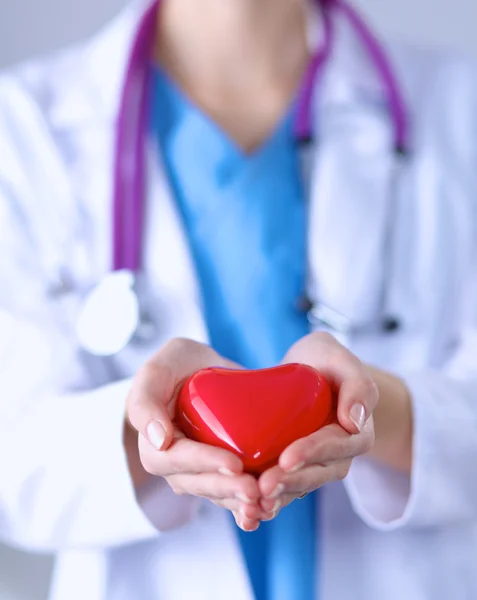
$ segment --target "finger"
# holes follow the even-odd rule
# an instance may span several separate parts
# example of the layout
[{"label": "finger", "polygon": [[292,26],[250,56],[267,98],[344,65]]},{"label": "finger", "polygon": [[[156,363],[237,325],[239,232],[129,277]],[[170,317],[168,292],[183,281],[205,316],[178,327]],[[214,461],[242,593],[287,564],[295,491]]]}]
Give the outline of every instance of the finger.
[{"label": "finger", "polygon": [[314,433],[293,443],[285,449],[279,459],[279,465],[286,472],[293,472],[305,465],[321,464],[325,466],[334,462],[351,458],[368,452],[372,447],[374,439],[374,431],[372,418],[365,426],[361,434],[352,436],[339,425],[335,424],[329,425]]},{"label": "finger", "polygon": [[262,518],[262,520],[270,520],[277,517],[282,509],[286,507],[298,497],[296,493],[284,493],[277,499],[263,499],[259,502],[263,513],[269,518]]},{"label": "finger", "polygon": [[220,473],[227,476],[240,475],[243,471],[243,464],[237,456],[227,450],[193,441],[184,437],[175,437],[167,450],[158,453],[142,436],[139,436],[139,450],[143,467],[151,474],[164,477],[179,473],[187,474]]},{"label": "finger", "polygon": [[339,389],[337,410],[339,423],[350,433],[359,433],[371,415],[378,401],[378,390],[373,380],[359,359],[330,335],[326,333],[320,332],[310,334],[299,341],[290,349],[285,358],[285,362],[299,362],[312,366],[328,379],[333,389]]},{"label": "finger", "polygon": [[157,450],[167,449],[173,440],[174,429],[167,405],[174,392],[175,383],[173,374],[167,367],[148,363],[138,373],[134,379],[132,387],[127,400],[127,417],[132,426]]},{"label": "finger", "polygon": [[361,363],[358,358],[342,345],[330,334],[322,332],[312,333],[302,338],[291,347],[284,358],[284,362],[296,362],[309,365],[316,369],[329,380],[333,387],[336,383],[339,387],[343,381],[361,376],[363,368]]},{"label": "finger", "polygon": [[172,421],[177,393],[187,378],[199,370],[212,365],[221,366],[230,366],[234,364],[222,358],[209,347],[190,340],[176,339],[166,344],[138,373],[134,379],[127,403],[127,417],[132,426],[138,431],[158,450],[163,450],[169,447],[173,438],[173,428]]},{"label": "finger", "polygon": [[265,516],[260,520],[265,521],[273,520],[280,514],[281,510],[285,508],[293,502],[296,501],[302,500],[304,492],[298,493],[283,493],[280,499],[278,508],[275,508],[277,504],[277,500],[268,500],[264,499],[260,501],[260,506]]},{"label": "finger", "polygon": [[251,532],[255,531],[259,528],[260,524],[260,520],[256,519],[249,519],[243,516],[237,512],[232,512],[235,519],[237,526],[241,529],[246,532]]},{"label": "finger", "polygon": [[305,467],[292,474],[287,474],[278,468],[270,469],[269,472],[263,474],[259,484],[260,491],[264,497],[261,501],[261,505],[264,510],[270,510],[272,507],[272,502],[280,501],[280,505],[284,506],[286,496],[290,494],[295,495],[295,497],[315,491],[327,483],[344,479],[348,473],[351,464],[351,460],[339,461],[327,466],[315,465],[309,467]]},{"label": "finger", "polygon": [[176,387],[181,387],[186,379],[199,370],[213,366],[240,369],[241,367],[235,363],[221,356],[209,346],[189,339],[178,338],[172,340],[163,346],[161,350],[154,355],[150,362],[152,365],[165,366],[173,373],[175,381]]},{"label": "finger", "polygon": [[177,474],[166,477],[166,480],[176,495],[182,495],[186,494],[205,498],[218,500],[231,499],[247,504],[254,505],[258,505],[260,495],[257,482],[251,475],[245,475],[229,477],[222,474],[209,474],[189,475]]},{"label": "finger", "polygon": [[316,465],[304,468],[291,475],[287,475],[282,481],[284,485],[284,490],[283,494],[294,494],[297,496],[310,493],[320,488],[327,483],[339,481],[343,480],[348,474],[351,464],[351,460],[339,461],[327,466]]},{"label": "finger", "polygon": [[[278,464],[264,472],[258,479],[258,486],[261,497],[261,501],[265,499],[274,501],[281,500],[282,495],[285,491],[285,487],[283,480],[287,474],[285,472]],[[269,503],[266,508],[270,508]]]},{"label": "finger", "polygon": [[243,519],[257,521],[261,520],[264,514],[258,503],[253,505],[245,504],[238,500],[234,499],[211,499],[210,501],[215,505],[238,515]]},{"label": "finger", "polygon": [[[304,471],[310,476],[310,470],[314,470],[312,474],[315,477],[316,489],[322,485],[327,481],[327,467],[320,466],[302,467],[292,473],[286,472],[278,466],[276,466],[263,473],[258,482],[260,492],[263,500],[282,500],[284,494],[290,493],[297,494],[308,493],[310,490],[308,485],[301,487],[297,487],[297,480],[293,477],[299,473],[298,481],[301,481]],[[268,509],[271,504],[266,504]]]},{"label": "finger", "polygon": [[364,374],[359,378],[351,379],[343,382],[339,390],[337,411],[338,421],[343,428],[350,433],[362,433],[378,402],[379,397],[378,388],[372,379],[368,375]]}]

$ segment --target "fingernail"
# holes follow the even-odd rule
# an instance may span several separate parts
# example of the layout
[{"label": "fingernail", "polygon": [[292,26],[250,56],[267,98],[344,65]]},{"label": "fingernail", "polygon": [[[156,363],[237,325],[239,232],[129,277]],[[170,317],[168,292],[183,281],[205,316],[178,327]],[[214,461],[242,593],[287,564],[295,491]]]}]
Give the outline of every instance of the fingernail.
[{"label": "fingernail", "polygon": [[251,532],[256,531],[259,527],[260,523],[256,523],[258,524],[254,527],[250,528],[246,528],[245,526],[244,519],[241,524],[241,528],[246,532]]},{"label": "fingernail", "polygon": [[359,432],[361,432],[365,424],[366,417],[365,410],[364,406],[360,404],[354,404],[351,408],[349,414],[350,419],[356,426]]},{"label": "fingernail", "polygon": [[281,483],[279,483],[273,491],[267,498],[276,498],[282,494],[285,489],[285,485]]},{"label": "fingernail", "polygon": [[147,432],[148,438],[150,442],[157,450],[161,450],[165,440],[166,434],[164,429],[158,421],[152,421],[147,427]]},{"label": "fingernail", "polygon": [[238,473],[235,473],[229,469],[227,468],[223,468],[223,467],[218,469],[219,473],[228,476],[234,476]]},{"label": "fingernail", "polygon": [[262,521],[270,521],[274,519],[277,515],[278,514],[278,510],[276,511],[274,511],[262,519]]},{"label": "fingernail", "polygon": [[281,507],[281,500],[278,499],[274,504],[274,505],[271,511],[270,512],[274,514],[278,512],[278,511]]},{"label": "fingernail", "polygon": [[235,498],[247,504],[254,504],[254,501],[243,493],[237,493]]},{"label": "fingernail", "polygon": [[296,465],[286,470],[287,473],[294,473],[298,471],[304,467],[305,463],[304,461],[297,463]]}]

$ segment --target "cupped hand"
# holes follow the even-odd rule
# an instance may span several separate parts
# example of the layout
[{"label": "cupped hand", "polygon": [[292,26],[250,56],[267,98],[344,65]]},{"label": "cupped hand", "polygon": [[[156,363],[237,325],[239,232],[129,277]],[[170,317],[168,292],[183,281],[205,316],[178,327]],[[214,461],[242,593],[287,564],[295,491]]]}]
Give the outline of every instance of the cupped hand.
[{"label": "cupped hand", "polygon": [[260,494],[256,478],[243,472],[244,466],[240,459],[231,452],[187,439],[175,426],[173,421],[178,393],[188,377],[201,369],[213,366],[221,366],[229,368],[240,368],[235,364],[224,359],[208,346],[187,339],[175,339],[165,345],[137,374],[127,404],[127,420],[138,434],[139,460],[146,474],[164,478],[177,495],[187,494],[205,498],[217,505],[232,511],[238,526],[249,531],[256,529],[263,514],[259,504]]},{"label": "cupped hand", "polygon": [[283,451],[279,459],[279,464],[263,473],[259,480],[259,486],[261,497],[260,504],[266,515],[265,520],[274,518],[283,507],[330,482],[344,479],[349,471],[353,458],[369,452],[374,442],[374,427],[372,415],[378,401],[377,387],[358,358],[327,333],[313,333],[301,339],[288,352],[283,362],[288,363],[302,363],[313,367],[322,373],[329,381],[337,397],[337,417],[336,422],[326,426],[307,437],[296,441]]}]

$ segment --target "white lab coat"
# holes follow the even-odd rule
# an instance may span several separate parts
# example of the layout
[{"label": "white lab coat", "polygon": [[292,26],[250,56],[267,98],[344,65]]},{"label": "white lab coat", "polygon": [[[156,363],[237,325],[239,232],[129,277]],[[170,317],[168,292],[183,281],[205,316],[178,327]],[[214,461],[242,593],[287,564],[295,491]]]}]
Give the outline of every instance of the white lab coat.
[{"label": "white lab coat", "polygon": [[[3,75],[0,81],[0,362],[0,535],[8,542],[28,549],[59,552],[50,597],[56,600],[251,600],[252,592],[230,518],[219,508],[194,498],[176,497],[163,481],[137,499],[131,485],[122,444],[125,397],[137,367],[166,340],[177,335],[207,341],[197,281],[180,222],[156,155],[151,157],[144,254],[149,296],[160,327],[158,339],[148,348],[130,347],[114,359],[95,359],[77,349],[73,327],[83,291],[107,273],[111,251],[111,178],[115,118],[126,59],[142,8],[134,5],[90,42],[51,59],[28,64]],[[361,359],[398,373],[407,381],[414,403],[414,465],[410,478],[361,458],[355,461],[347,480],[322,489],[319,525],[321,556],[319,574],[321,600],[475,600],[477,596],[477,203],[477,95],[471,67],[464,63],[392,48],[391,55],[411,110],[413,151],[392,202],[389,192],[392,134],[382,90],[349,27],[339,21],[337,40],[322,88],[316,96],[314,118],[319,139],[312,160],[309,255],[311,270],[309,292],[358,321],[367,319],[378,307],[383,270],[389,275],[388,308],[401,319],[402,328],[393,334],[369,331],[353,335],[345,341]],[[51,297],[47,292],[61,266],[66,265],[73,280],[70,292]],[[386,210],[393,206],[393,259],[382,264]]]}]

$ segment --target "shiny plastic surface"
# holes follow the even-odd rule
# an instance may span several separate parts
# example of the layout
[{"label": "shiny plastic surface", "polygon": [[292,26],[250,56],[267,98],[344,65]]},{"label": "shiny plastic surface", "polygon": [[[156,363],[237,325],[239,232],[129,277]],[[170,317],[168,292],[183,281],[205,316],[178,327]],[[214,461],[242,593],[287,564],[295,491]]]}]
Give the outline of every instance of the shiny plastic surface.
[{"label": "shiny plastic surface", "polygon": [[188,379],[180,392],[177,405],[176,421],[178,426],[190,439],[224,448],[237,454],[243,461],[247,472],[257,475],[277,463],[280,454],[291,443],[314,432],[332,421],[333,405],[332,394],[326,379],[310,366],[291,364],[268,369],[253,371],[212,368],[201,370]]}]

